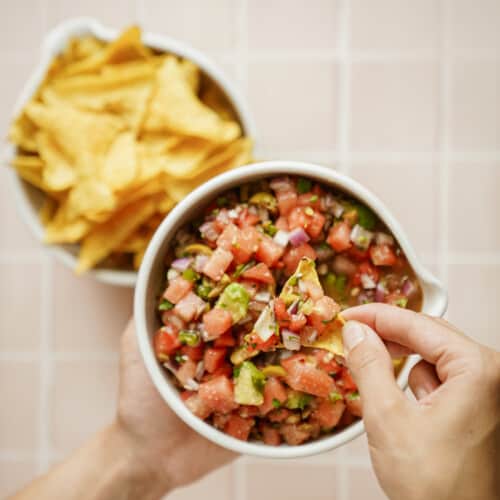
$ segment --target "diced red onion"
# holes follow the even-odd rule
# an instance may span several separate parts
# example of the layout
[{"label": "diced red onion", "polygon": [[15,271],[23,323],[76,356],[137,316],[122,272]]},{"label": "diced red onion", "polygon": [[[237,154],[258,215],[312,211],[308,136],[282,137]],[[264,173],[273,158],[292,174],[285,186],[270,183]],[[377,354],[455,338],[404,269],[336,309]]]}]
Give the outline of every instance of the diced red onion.
[{"label": "diced red onion", "polygon": [[270,187],[275,191],[283,191],[288,190],[290,189],[292,185],[290,180],[289,177],[277,177],[279,178],[274,178],[270,183]]},{"label": "diced red onion", "polygon": [[257,293],[254,298],[256,301],[261,302],[267,303],[270,301],[271,297],[271,295],[269,291],[261,291]]},{"label": "diced red onion", "polygon": [[343,255],[338,255],[334,258],[332,266],[335,273],[344,275],[351,276],[355,274],[357,270],[357,266],[347,257]]},{"label": "diced red onion", "polygon": [[372,240],[374,236],[373,232],[367,230],[358,224],[356,224],[351,232],[350,238],[353,243],[357,246],[362,249],[366,249],[369,247]]},{"label": "diced red onion", "polygon": [[274,237],[273,238],[274,242],[283,247],[286,247],[288,243],[290,233],[286,231],[282,230],[278,230]]},{"label": "diced red onion", "polygon": [[214,241],[218,239],[219,234],[216,230],[212,222],[207,222],[203,224],[199,227],[199,229],[200,233],[203,238],[209,241]]},{"label": "diced red onion", "polygon": [[184,388],[191,391],[195,391],[199,389],[199,384],[193,379],[191,378],[187,380],[184,385]]},{"label": "diced red onion", "polygon": [[287,329],[283,329],[281,332],[282,337],[285,348],[291,351],[295,351],[300,350],[301,345],[300,342],[300,336],[293,332]]},{"label": "diced red onion", "polygon": [[172,281],[174,279],[179,276],[179,272],[175,269],[171,268],[167,271],[167,279],[168,281]]},{"label": "diced red onion", "polygon": [[239,216],[239,210],[235,208],[228,211],[228,214],[229,218],[233,219],[237,219]]},{"label": "diced red onion", "polygon": [[379,283],[378,284],[375,291],[375,302],[378,302],[383,303],[385,300],[385,296],[386,298],[387,291],[383,284]]},{"label": "diced red onion", "polygon": [[249,303],[248,308],[251,311],[256,311],[260,312],[261,311],[265,308],[266,304],[262,302],[259,302],[255,300],[251,300]]},{"label": "diced red onion", "polygon": [[310,238],[303,228],[297,228],[292,230],[289,234],[289,239],[290,243],[294,246],[298,246],[305,243],[309,241]]},{"label": "diced red onion", "polygon": [[344,212],[345,211],[344,206],[340,203],[337,201],[335,199],[332,205],[332,211],[333,215],[337,218],[340,218]]},{"label": "diced red onion", "polygon": [[297,299],[288,307],[287,312],[290,314],[296,314],[298,310],[298,308],[299,300]]},{"label": "diced red onion", "polygon": [[185,257],[183,258],[176,259],[172,262],[171,267],[179,271],[185,271],[190,265],[193,259],[189,257]]},{"label": "diced red onion", "polygon": [[373,278],[367,274],[362,273],[360,277],[361,281],[361,283],[364,289],[372,289],[376,288],[377,285]]},{"label": "diced red onion", "polygon": [[209,259],[209,256],[200,254],[195,257],[194,266],[193,266],[195,271],[199,273],[202,273],[205,265]]},{"label": "diced red onion", "polygon": [[375,235],[375,241],[377,245],[381,245],[385,244],[390,246],[394,245],[394,238],[390,235],[386,233],[382,232],[377,232]]},{"label": "diced red onion", "polygon": [[416,287],[413,281],[412,281],[408,278],[406,278],[403,284],[402,288],[402,292],[406,297],[410,297],[412,295],[416,292]]},{"label": "diced red onion", "polygon": [[200,381],[204,373],[204,361],[202,360],[200,361],[199,361],[196,368],[195,379],[198,381]]}]

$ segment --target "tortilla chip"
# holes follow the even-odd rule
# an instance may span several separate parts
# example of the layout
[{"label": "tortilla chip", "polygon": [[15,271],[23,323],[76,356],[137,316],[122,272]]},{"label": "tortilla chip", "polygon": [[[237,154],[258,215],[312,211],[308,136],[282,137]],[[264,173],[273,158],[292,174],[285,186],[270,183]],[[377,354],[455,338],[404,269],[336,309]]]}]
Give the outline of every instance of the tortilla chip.
[{"label": "tortilla chip", "polygon": [[75,219],[71,220],[68,219],[66,203],[62,203],[57,210],[49,223],[47,224],[44,237],[44,242],[51,244],[69,244],[78,242],[88,233],[91,227],[91,223],[83,217],[79,217]]},{"label": "tortilla chip", "polygon": [[37,152],[37,146],[34,137],[37,128],[23,111],[12,124],[9,130],[8,137],[9,141],[10,141],[21,149],[30,152]]},{"label": "tortilla chip", "polygon": [[222,119],[229,121],[236,121],[237,117],[229,101],[219,88],[219,87],[210,81],[203,90],[201,97],[201,101],[216,112]]},{"label": "tortilla chip", "polygon": [[54,216],[56,212],[58,204],[57,201],[47,196],[44,200],[39,210],[39,218],[42,224],[45,225],[49,224],[49,223]]},{"label": "tortilla chip", "polygon": [[44,164],[43,160],[39,156],[31,155],[19,155],[12,159],[11,164],[16,168],[21,168],[28,169],[36,171],[40,171],[43,170]]},{"label": "tortilla chip", "polygon": [[185,79],[191,89],[193,93],[197,94],[199,90],[200,84],[200,70],[193,62],[183,58],[180,62],[181,70],[183,71]]},{"label": "tortilla chip", "polygon": [[99,224],[94,226],[91,231],[84,239],[81,246],[76,272],[80,274],[90,269],[107,257],[132,233],[155,212],[155,202],[153,198],[147,198],[138,201],[124,208],[103,224]]},{"label": "tortilla chip", "polygon": [[342,356],[344,355],[342,335],[342,328],[345,323],[345,321],[339,313],[333,322],[329,326],[325,332],[313,343],[304,343],[304,346],[326,350],[334,354]]},{"label": "tortilla chip", "polygon": [[88,178],[83,181],[78,183],[69,193],[67,201],[67,220],[74,220],[80,216],[84,216],[88,219],[100,222],[103,220],[102,215],[111,212],[116,206],[118,202],[113,192],[107,184],[94,178]]},{"label": "tortilla chip", "polygon": [[105,159],[101,173],[102,180],[114,191],[126,188],[133,182],[138,172],[136,152],[136,144],[133,132],[122,132],[115,140],[111,146]]},{"label": "tortilla chip", "polygon": [[148,131],[154,131],[169,130],[182,135],[197,137],[218,143],[226,143],[235,139],[242,133],[239,125],[235,122],[224,121],[212,110],[203,104],[192,90],[179,62],[175,57],[171,56],[166,58],[165,62],[158,72],[157,79],[157,87],[152,98],[149,111],[143,128]]}]

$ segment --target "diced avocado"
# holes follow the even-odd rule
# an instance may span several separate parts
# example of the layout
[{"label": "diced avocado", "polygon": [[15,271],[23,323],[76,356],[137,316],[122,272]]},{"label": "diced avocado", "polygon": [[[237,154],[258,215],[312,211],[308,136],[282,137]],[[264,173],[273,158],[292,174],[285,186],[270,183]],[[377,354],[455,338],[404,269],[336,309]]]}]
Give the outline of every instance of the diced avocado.
[{"label": "diced avocado", "polygon": [[364,205],[356,204],[354,207],[358,215],[358,221],[359,225],[366,229],[370,230],[374,228],[376,223],[376,217],[374,213],[370,209]]},{"label": "diced avocado", "polygon": [[249,405],[262,405],[264,400],[263,393],[263,389],[265,382],[265,376],[251,361],[244,361],[241,366],[238,375],[235,380],[234,393],[235,400],[238,404]]},{"label": "diced avocado", "polygon": [[216,306],[230,312],[234,323],[236,323],[245,317],[247,313],[248,305],[250,298],[248,291],[239,283],[231,283],[224,289],[217,302]]},{"label": "diced avocado", "polygon": [[308,405],[312,398],[312,396],[308,394],[297,391],[290,391],[286,402],[285,403],[286,408],[291,409],[300,409],[302,410]]},{"label": "diced avocado", "polygon": [[277,207],[277,201],[275,197],[271,194],[266,192],[259,192],[250,197],[249,203],[257,205],[267,209],[272,212],[276,211]]},{"label": "diced avocado", "polygon": [[267,376],[269,377],[274,376],[279,377],[279,376],[283,377],[286,376],[287,372],[286,371],[282,366],[278,365],[269,365],[262,368],[262,373]]}]

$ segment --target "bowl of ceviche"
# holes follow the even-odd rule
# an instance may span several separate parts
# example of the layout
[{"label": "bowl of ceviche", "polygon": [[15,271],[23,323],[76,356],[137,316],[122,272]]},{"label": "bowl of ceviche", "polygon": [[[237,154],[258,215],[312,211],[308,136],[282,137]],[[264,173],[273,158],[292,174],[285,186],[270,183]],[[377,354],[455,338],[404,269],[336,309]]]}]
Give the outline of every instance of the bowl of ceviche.
[{"label": "bowl of ceviche", "polygon": [[[368,302],[383,302],[437,316],[444,314],[448,295],[437,279],[421,265],[401,226],[380,200],[356,181],[329,168],[307,163],[271,161],[245,166],[212,179],[188,195],[166,217],[151,240],[140,269],[135,294],[134,313],[140,350],[151,378],[168,405],[196,431],[212,441],[236,452],[272,458],[290,458],[311,455],[338,447],[364,432],[361,399],[344,360],[341,334],[343,309]],[[393,361],[398,384],[406,388],[412,357]]]}]

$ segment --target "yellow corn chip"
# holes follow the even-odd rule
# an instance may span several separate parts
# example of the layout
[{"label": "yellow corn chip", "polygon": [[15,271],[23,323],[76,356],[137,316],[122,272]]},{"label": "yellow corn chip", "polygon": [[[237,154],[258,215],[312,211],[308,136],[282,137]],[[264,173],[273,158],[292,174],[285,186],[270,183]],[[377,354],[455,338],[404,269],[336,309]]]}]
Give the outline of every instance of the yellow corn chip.
[{"label": "yellow corn chip", "polygon": [[153,198],[147,198],[138,201],[124,208],[103,224],[95,225],[91,231],[84,239],[82,243],[77,265],[76,272],[79,274],[93,267],[111,254],[116,247],[120,245],[123,241],[155,212],[155,202]]},{"label": "yellow corn chip", "polygon": [[42,205],[39,210],[39,218],[43,225],[48,225],[56,212],[57,208],[57,201],[47,196],[43,201]]},{"label": "yellow corn chip", "polygon": [[36,126],[27,116],[24,112],[11,124],[8,136],[9,140],[23,150],[30,152],[37,152],[37,146],[34,137],[36,130]]},{"label": "yellow corn chip", "polygon": [[239,125],[235,122],[224,121],[212,110],[201,102],[190,86],[186,79],[179,62],[174,56],[166,58],[165,62],[158,72],[157,81],[157,87],[153,95],[143,128],[148,131],[154,131],[169,130],[184,135],[197,137],[218,143],[226,143],[235,139],[242,133]]},{"label": "yellow corn chip", "polygon": [[31,155],[18,155],[11,161],[12,165],[16,168],[23,168],[32,170],[39,171],[43,170],[44,164],[43,160],[39,156]]},{"label": "yellow corn chip", "polygon": [[137,174],[137,169],[136,146],[134,134],[131,132],[122,132],[115,140],[111,146],[105,159],[101,175],[103,181],[113,190],[118,190],[123,189],[132,183]]},{"label": "yellow corn chip", "polygon": [[67,203],[67,216],[68,220],[74,220],[80,216],[84,216],[88,219],[98,221],[102,221],[103,212],[106,219],[106,213],[111,211],[116,207],[117,201],[113,192],[108,185],[103,182],[93,178],[88,178],[83,181],[78,183],[69,193]]}]

